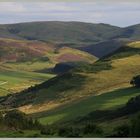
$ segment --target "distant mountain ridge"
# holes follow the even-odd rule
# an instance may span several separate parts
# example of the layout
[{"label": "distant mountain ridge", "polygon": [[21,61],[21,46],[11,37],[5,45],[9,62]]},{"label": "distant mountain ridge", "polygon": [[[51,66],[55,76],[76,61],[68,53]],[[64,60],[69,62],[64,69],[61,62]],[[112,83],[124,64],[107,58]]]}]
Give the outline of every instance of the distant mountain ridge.
[{"label": "distant mountain ridge", "polygon": [[0,25],[0,37],[9,38],[19,39],[34,40],[38,40],[42,41],[60,43],[89,44],[100,43],[98,42],[106,41],[111,39],[126,38],[133,39],[137,39],[139,38],[140,28],[140,24],[123,28],[118,27],[107,24],[100,23],[100,24],[87,23],[79,22],[69,22],[51,21],[48,21],[44,22],[34,22],[24,23],[12,24]]},{"label": "distant mountain ridge", "polygon": [[37,22],[23,23],[7,25],[1,25],[0,28],[0,37],[7,37],[19,39],[20,38],[30,40],[34,40],[49,41],[59,43],[81,43],[96,42],[94,43],[101,41],[105,39],[109,39],[113,37],[114,37],[112,31],[120,35],[120,28],[118,27],[113,26],[105,24],[96,24],[77,22],[52,22],[54,21],[50,22],[49,21],[47,22]]}]

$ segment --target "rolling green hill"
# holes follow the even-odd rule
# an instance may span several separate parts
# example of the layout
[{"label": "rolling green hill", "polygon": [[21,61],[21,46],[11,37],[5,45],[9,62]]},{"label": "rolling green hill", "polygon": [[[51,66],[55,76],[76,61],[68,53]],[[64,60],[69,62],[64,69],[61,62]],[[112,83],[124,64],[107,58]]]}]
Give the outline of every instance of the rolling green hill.
[{"label": "rolling green hill", "polygon": [[70,48],[66,46],[62,48],[58,49],[57,49],[55,44],[49,43],[45,43],[37,41],[29,41],[21,40],[7,39],[1,38],[0,41],[0,63],[7,68],[14,69],[12,68],[24,70],[31,71],[39,70],[47,68],[54,67],[55,64],[63,62],[68,62],[83,61],[91,63],[97,60],[97,58],[85,52],[75,49]]},{"label": "rolling green hill", "polygon": [[91,63],[96,62],[97,58],[85,52],[75,49],[67,47],[59,48],[61,49],[56,49],[56,48],[55,44],[49,43],[45,43],[38,41],[30,41],[20,40],[10,39],[0,38],[0,81],[4,82],[8,82],[5,84],[0,86],[0,96],[5,95],[10,93],[11,92],[13,93],[18,92],[33,85],[38,84],[49,79],[49,78],[53,77],[53,75],[42,73],[42,71],[47,70],[54,67],[56,64],[64,62],[66,63],[71,62],[71,63],[76,62],[82,62]]},{"label": "rolling green hill", "polygon": [[89,53],[99,58],[103,57],[109,54],[119,48],[119,47],[127,42],[137,40],[139,39],[139,31],[140,25],[135,25],[124,28],[113,26],[106,24],[96,24],[90,23],[76,22],[72,22],[50,21],[45,21],[43,22],[34,22],[24,23],[12,24],[0,25],[0,37],[3,38],[8,38],[24,40],[34,40],[41,41],[45,42],[52,47],[53,47],[55,43],[55,47],[59,48],[66,47],[77,48],[81,50]]},{"label": "rolling green hill", "polygon": [[[25,23],[6,25],[1,25],[0,28],[0,37],[16,38],[20,38],[30,40],[37,40],[53,42],[60,43],[68,43],[73,44],[78,43],[94,43],[99,42],[104,40],[109,39],[116,36],[116,35],[120,35],[120,28],[118,27],[113,26],[105,24],[96,24],[77,22],[67,22],[49,21],[47,22],[35,22]],[[115,36],[114,34],[115,31]]]},{"label": "rolling green hill", "polygon": [[4,38],[8,38],[19,39],[44,41],[49,42],[58,43],[60,46],[66,44],[72,45],[75,44],[92,44],[101,42],[113,39],[121,39],[119,38],[126,39],[124,38],[133,39],[139,39],[139,34],[140,26],[139,24],[123,28],[101,23],[99,24],[88,23],[78,22],[71,22],[51,21],[45,21],[43,22],[34,22],[24,23],[12,24],[0,25],[0,37]]},{"label": "rolling green hill", "polygon": [[[18,107],[22,111],[35,116],[40,118],[41,122],[46,123],[59,121],[63,121],[63,118],[65,118],[64,120],[74,119],[80,115],[85,115],[91,111],[95,109],[117,107],[126,103],[128,99],[139,94],[139,90],[131,89],[129,83],[133,76],[139,74],[140,70],[140,66],[139,62],[140,58],[139,56],[140,50],[140,42],[133,42],[123,46],[113,54],[103,59],[98,61],[94,64],[81,64],[81,66],[72,71],[55,77],[50,80],[43,83],[35,87],[35,91],[33,87],[30,91],[25,91],[24,94],[18,94],[11,97],[5,98],[2,103],[9,108],[14,107]],[[27,100],[27,95],[30,96],[35,92],[35,96]],[[81,110],[79,113],[76,106],[81,106]],[[100,102],[95,102],[99,97]],[[8,105],[10,102],[10,106]]]},{"label": "rolling green hill", "polygon": [[32,72],[20,71],[8,70],[2,69],[4,70],[0,70],[0,96],[5,96],[3,95],[11,94],[22,91],[23,90],[33,85],[41,83],[44,81],[45,81],[53,77],[55,75],[49,74],[44,74]]},{"label": "rolling green hill", "polygon": [[[63,106],[56,108],[56,109],[45,112],[33,114],[33,116],[38,117],[41,123],[45,124],[50,123],[63,122],[72,121],[78,118],[82,117],[84,118],[88,114],[97,110],[102,110],[102,111],[106,110],[110,110],[118,108],[125,105],[128,101],[130,99],[133,97],[135,97],[138,95],[140,95],[140,89],[130,88],[126,88],[122,89],[119,89],[111,92],[105,93],[101,95],[95,96],[91,96],[84,99],[80,101],[76,102],[72,102]],[[43,117],[43,116],[47,116],[48,117]]]},{"label": "rolling green hill", "polygon": [[[83,125],[87,121],[95,121],[108,133],[112,131],[118,123],[123,124],[129,121],[135,112],[120,112],[128,106],[128,100],[140,95],[140,89],[132,87],[130,84],[130,80],[135,76],[140,74],[140,50],[139,31],[139,25],[136,25],[124,28],[115,27],[110,25],[102,24],[96,24],[76,22],[32,22],[30,23],[23,23],[7,25],[0,25],[0,97],[0,108],[1,112],[16,109],[20,110],[30,116],[39,120],[43,125],[50,124],[53,126],[61,125],[72,126],[75,122],[77,126]],[[108,124],[109,120],[113,126],[109,128]],[[119,112],[123,116],[114,116]],[[104,118],[101,113],[105,114]],[[112,116],[116,118],[110,119]]]},{"label": "rolling green hill", "polygon": [[[77,112],[78,112],[77,117],[78,117],[80,113],[80,109],[82,110],[81,112],[82,114],[80,116],[87,113],[82,113],[84,112],[89,112],[87,111],[102,109],[118,107],[126,102],[127,102],[128,99],[138,94],[139,96],[139,89],[131,88],[125,88],[127,89],[122,89],[118,90],[108,93],[104,94],[91,98],[91,96],[86,99],[80,101],[76,103],[71,104],[71,103],[64,107],[63,106],[59,107],[53,111],[47,112],[48,117],[41,119],[41,121],[46,122],[52,121],[57,121],[62,119],[62,120],[66,118],[66,119],[70,119],[74,117],[76,113]],[[108,85],[111,85],[111,84],[116,82],[117,83],[117,79],[123,82],[120,84],[115,85],[117,86],[118,85],[117,89],[124,86],[123,84],[127,83],[129,85],[129,79],[126,83],[127,80],[126,79],[130,76],[130,80],[131,80],[131,76],[130,75],[135,75],[139,74],[139,66],[136,61],[137,60],[139,59],[140,49],[139,51],[140,45],[139,41],[137,42],[131,43],[124,47],[119,49],[116,53],[108,58],[106,58],[106,62],[111,61],[112,68],[113,69],[109,68],[111,70],[107,70],[103,73],[108,75],[107,77],[105,75],[103,76],[102,74],[102,78],[103,82],[105,79],[104,80],[105,77],[107,78],[107,79],[106,83],[110,78],[112,79],[110,84],[108,82]],[[90,72],[90,73],[96,69],[96,66],[98,69],[95,71],[98,76],[100,75],[98,74],[103,72],[99,72],[99,68],[99,67],[103,68],[105,68],[100,66],[105,62],[101,63],[99,63],[99,65],[94,64],[93,68],[88,67],[88,69],[87,70],[84,66],[84,72],[86,71]],[[124,70],[125,72],[124,78],[123,76],[121,79],[121,73],[122,75]],[[101,86],[101,81],[97,81],[100,85],[100,89],[103,85],[102,84]],[[103,100],[109,99],[109,101],[104,102]],[[114,61],[115,62],[116,62],[120,65],[115,65]],[[99,97],[99,100],[101,96],[101,103],[98,99]],[[114,87],[113,86],[110,88],[115,89]],[[96,84],[94,80],[93,84]],[[102,91],[96,91],[99,93]],[[76,108],[76,106],[79,106],[79,108]],[[105,81],[103,84],[106,85]],[[81,70],[80,67],[78,71]],[[108,71],[112,71],[112,73],[111,73]],[[109,76],[107,73],[110,73]],[[120,76],[118,75],[120,72]],[[119,99],[119,95],[121,95],[120,97]],[[107,98],[104,96],[108,96]],[[97,86],[92,85],[95,87]],[[118,78],[116,77],[117,75],[118,77]],[[105,87],[104,90],[106,90]],[[135,91],[138,90],[138,92]],[[117,71],[114,70],[116,69]],[[135,71],[138,70],[137,72]],[[115,96],[116,93],[116,98]]]}]

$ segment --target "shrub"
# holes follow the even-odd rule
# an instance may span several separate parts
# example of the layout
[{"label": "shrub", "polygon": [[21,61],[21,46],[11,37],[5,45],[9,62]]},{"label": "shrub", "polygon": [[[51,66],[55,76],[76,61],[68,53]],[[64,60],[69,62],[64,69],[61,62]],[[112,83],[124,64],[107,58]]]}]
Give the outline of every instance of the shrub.
[{"label": "shrub", "polygon": [[64,137],[80,137],[80,129],[71,127],[62,127],[64,128],[60,128],[58,134],[59,136]]},{"label": "shrub", "polygon": [[88,123],[88,125],[87,123],[83,129],[83,133],[86,134],[101,134],[102,133],[102,129],[98,126],[97,125],[92,123]]},{"label": "shrub", "polygon": [[131,122],[130,133],[131,137],[140,137],[140,114],[136,116]]},{"label": "shrub", "polygon": [[126,125],[122,124],[124,125],[118,127],[113,130],[113,134],[110,136],[108,137],[140,137],[140,114],[138,115],[129,122],[129,124],[124,124]]},{"label": "shrub", "polygon": [[124,125],[120,126],[114,129],[114,135],[113,133],[112,137],[128,137],[130,132],[130,129],[128,125]]},{"label": "shrub", "polygon": [[136,75],[138,76],[133,77],[131,81],[130,80],[130,84],[136,87],[140,87],[140,75]]},{"label": "shrub", "polygon": [[4,118],[4,121],[7,126],[17,129],[23,129],[27,126],[25,126],[26,124],[26,120],[27,122],[25,114],[18,111],[11,111],[7,113]]},{"label": "shrub", "polygon": [[34,120],[31,118],[30,118],[25,114],[17,110],[14,110],[7,112],[5,116],[3,118],[3,123],[7,126],[11,128],[13,128],[17,130],[19,129],[20,130],[24,130],[29,129],[34,130],[41,129],[42,125],[36,120]]},{"label": "shrub", "polygon": [[54,133],[54,131],[50,128],[48,127],[50,126],[44,126],[43,128],[42,126],[40,133],[43,135],[53,135]]}]

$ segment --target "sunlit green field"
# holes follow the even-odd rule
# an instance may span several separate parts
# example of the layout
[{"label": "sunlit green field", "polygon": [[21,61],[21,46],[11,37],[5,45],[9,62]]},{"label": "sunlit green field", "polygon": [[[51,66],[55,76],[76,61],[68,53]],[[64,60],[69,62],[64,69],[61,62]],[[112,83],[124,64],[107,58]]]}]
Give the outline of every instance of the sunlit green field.
[{"label": "sunlit green field", "polygon": [[[89,97],[85,99],[78,102],[73,102],[64,106],[58,108],[50,111],[45,114],[45,112],[41,114],[39,114],[40,118],[40,122],[43,124],[52,123],[59,121],[63,121],[75,119],[77,117],[86,115],[91,112],[97,110],[115,109],[119,107],[124,105],[129,99],[138,95],[140,95],[140,89],[134,88],[124,88],[126,89],[121,89],[111,92],[103,94],[102,95]],[[47,116],[45,117],[41,117],[42,116]]]},{"label": "sunlit green field", "polygon": [[38,84],[49,79],[53,77],[55,75],[48,74],[44,74],[32,72],[13,71],[9,71],[5,70],[6,71],[0,71],[0,96],[6,95],[7,94],[11,94],[22,90],[26,88],[31,86],[32,85]]}]

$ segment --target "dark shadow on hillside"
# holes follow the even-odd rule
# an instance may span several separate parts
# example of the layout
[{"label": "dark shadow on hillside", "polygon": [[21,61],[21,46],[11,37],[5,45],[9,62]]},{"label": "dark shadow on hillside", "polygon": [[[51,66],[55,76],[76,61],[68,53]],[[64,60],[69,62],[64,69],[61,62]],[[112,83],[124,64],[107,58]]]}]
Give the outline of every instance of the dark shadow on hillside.
[{"label": "dark shadow on hillside", "polygon": [[63,62],[56,64],[53,68],[41,69],[43,70],[36,71],[34,72],[45,73],[58,74],[62,74],[68,72],[75,67],[76,67],[76,66],[75,62]]},{"label": "dark shadow on hillside", "polygon": [[140,48],[134,48],[127,46],[123,46],[114,52],[105,57],[106,58],[109,60],[112,60],[119,59],[132,56],[138,54],[140,54]]},{"label": "dark shadow on hillside", "polygon": [[115,119],[126,116],[133,114],[134,114],[140,111],[140,95],[139,95],[135,97],[134,97],[129,100],[128,101],[124,106],[117,109],[111,110],[97,110],[90,113],[86,116],[79,118],[78,119],[73,122],[75,123],[81,123],[85,122],[90,121],[100,122],[107,121]]},{"label": "dark shadow on hillside", "polygon": [[104,57],[120,48],[120,47],[126,43],[126,41],[124,41],[114,40],[116,39],[112,40],[100,42],[96,44],[89,45],[84,47],[79,47],[78,49],[82,50],[83,51],[87,52],[99,58],[100,58]]},{"label": "dark shadow on hillside", "polygon": [[[81,116],[79,115],[81,112],[85,112],[85,114],[87,114],[91,112],[92,109],[94,111],[90,114],[94,114],[92,116],[96,115],[94,116],[96,117],[92,117],[96,120],[97,119],[103,119],[105,114],[110,114],[111,111],[109,110],[97,110],[101,108],[107,103],[114,100],[114,99],[126,97],[133,94],[134,93],[140,93],[140,89],[134,88],[124,88],[126,89],[122,89],[116,90],[112,92],[104,94],[97,96],[88,97],[88,98],[81,100],[76,101],[78,102],[72,102],[69,104],[61,106],[49,111],[40,112],[38,113],[32,114],[32,116],[41,117],[58,115],[62,115],[65,114],[64,117],[59,120],[60,122],[66,120],[67,117],[69,116],[73,117],[75,114],[77,117],[77,118]],[[116,104],[115,108],[119,108],[121,106],[117,105]],[[70,120],[73,119],[72,117]],[[124,104],[126,103],[125,101]]]},{"label": "dark shadow on hillside", "polygon": [[19,107],[25,105],[29,105],[29,104],[33,105],[42,104],[43,102],[47,102],[60,99],[61,97],[62,99],[64,95],[62,93],[67,91],[70,90],[77,90],[81,88],[81,87],[84,83],[86,79],[86,77],[82,75],[74,73],[70,73],[70,72],[55,77],[41,84],[37,85],[33,87],[31,87],[19,93],[13,94],[14,95],[9,95],[5,97],[1,97],[0,100],[0,106],[5,108],[5,107],[9,108],[14,107]]}]

